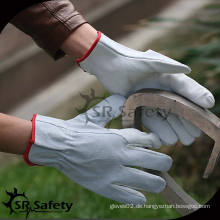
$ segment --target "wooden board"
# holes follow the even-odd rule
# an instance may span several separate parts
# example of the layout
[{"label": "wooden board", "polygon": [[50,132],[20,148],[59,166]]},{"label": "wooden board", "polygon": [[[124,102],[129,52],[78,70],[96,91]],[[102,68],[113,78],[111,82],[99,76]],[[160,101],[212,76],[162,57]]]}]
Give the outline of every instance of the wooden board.
[{"label": "wooden board", "polygon": [[[164,110],[168,113],[172,113],[180,116],[189,121],[200,129],[215,141],[215,144],[207,166],[203,176],[204,178],[208,178],[213,171],[217,161],[220,150],[220,119],[209,111],[200,107],[186,99],[182,97],[170,92],[152,89],[144,89],[130,96],[126,102],[124,106],[123,111],[122,123],[124,128],[136,128],[142,131],[141,120],[141,107],[145,107],[160,110]],[[185,215],[191,213],[199,208],[199,203],[196,201],[183,190],[168,173],[161,173],[160,175],[165,179],[167,183],[167,187],[161,194],[171,205],[176,205],[176,209],[180,214]]]}]

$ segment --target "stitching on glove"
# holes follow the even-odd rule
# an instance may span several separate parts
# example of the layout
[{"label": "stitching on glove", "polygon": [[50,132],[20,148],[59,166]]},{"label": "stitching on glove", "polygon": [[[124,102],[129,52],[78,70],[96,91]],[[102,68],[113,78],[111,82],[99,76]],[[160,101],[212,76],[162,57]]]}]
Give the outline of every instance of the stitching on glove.
[{"label": "stitching on glove", "polygon": [[[128,185],[122,184],[118,182],[114,182],[113,184],[119,186],[126,187],[130,189],[132,189],[138,191],[138,190],[142,191],[146,191],[146,188],[143,187],[143,188],[136,187]],[[128,191],[127,191],[125,188],[124,191],[130,192],[128,193],[132,194],[137,195],[133,193],[132,192]],[[127,165],[126,167],[128,167]]]},{"label": "stitching on glove", "polygon": [[146,153],[146,149],[147,151],[146,147],[150,147],[151,146],[147,146],[135,144],[127,144],[127,148],[130,150],[132,150],[144,152]]},{"label": "stitching on glove", "polygon": [[[103,135],[116,134],[109,131],[105,133],[97,132],[83,132],[79,131],[81,132],[74,130],[61,126],[59,126],[53,123],[49,122],[42,121],[38,119],[37,121],[40,122],[49,124],[55,126],[55,127],[60,128],[66,130],[70,132],[73,132],[81,134],[83,133],[84,134],[105,134]],[[123,137],[121,135],[118,136]]]},{"label": "stitching on glove", "polygon": [[127,139],[121,135],[116,133],[112,132],[110,128],[109,132],[110,134],[119,136],[121,138],[125,141],[126,145],[130,144],[129,143]]},{"label": "stitching on glove", "polygon": [[22,156],[25,162],[30,166],[37,166],[37,164],[32,163],[29,159],[29,153],[31,149],[32,144],[36,143],[35,142],[35,124],[37,123],[35,123],[37,115],[35,114],[34,113],[32,120],[32,135],[30,139],[27,147],[24,154]]},{"label": "stitching on glove", "polygon": [[127,146],[130,150],[139,151],[146,153],[148,153],[156,156],[163,157],[164,157],[164,155],[158,152],[151,150],[143,148],[137,147],[133,147],[136,145],[132,144],[128,144]]},{"label": "stitching on glove", "polygon": [[[127,190],[124,188],[120,188],[120,190],[126,192],[139,198],[146,199],[142,196],[140,196],[132,192]],[[123,185],[119,183],[115,182],[117,183],[114,183],[110,184],[114,187],[115,186],[128,187],[126,188],[134,189],[134,190],[136,189],[129,186]],[[141,188],[140,190],[142,190]],[[118,188],[117,189],[118,191]]]},{"label": "stitching on glove", "polygon": [[[127,58],[139,60],[148,60],[155,61],[159,61],[166,64],[168,63],[171,64],[171,62],[165,62],[164,60],[160,59],[151,58],[147,57],[149,58],[143,57],[139,57],[129,56],[119,52],[120,51],[117,51],[114,49],[110,47],[104,43],[103,42],[99,42],[99,44],[101,44],[108,49],[112,50],[114,53],[118,54]],[[136,52],[140,52],[144,53],[146,52],[138,51]]]}]

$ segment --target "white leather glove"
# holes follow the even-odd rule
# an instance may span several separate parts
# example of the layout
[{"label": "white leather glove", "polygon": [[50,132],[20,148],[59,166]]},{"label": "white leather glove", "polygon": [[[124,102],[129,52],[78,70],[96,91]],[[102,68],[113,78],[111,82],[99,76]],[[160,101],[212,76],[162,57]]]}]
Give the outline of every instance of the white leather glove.
[{"label": "white leather glove", "polygon": [[[145,88],[152,88],[171,91],[185,97],[204,108],[211,108],[214,106],[215,102],[213,95],[205,88],[190,78],[185,75],[191,72],[191,69],[187,66],[165,56],[151,50],[143,52],[133,50],[119,44],[99,32],[98,33],[98,38],[92,47],[85,56],[77,60],[78,63],[84,71],[94,74],[106,89],[113,94],[120,94],[126,97],[138,90]],[[154,116],[149,116],[148,111],[145,108],[142,120],[145,127],[158,135],[164,144],[171,145],[175,144],[179,139],[183,144],[188,145],[192,143],[196,137],[200,136],[201,131],[190,123],[181,118],[171,114],[165,119],[158,114],[154,114]]]},{"label": "white leather glove", "polygon": [[[23,157],[31,165],[35,164],[55,167],[75,182],[88,189],[101,195],[114,200],[125,203],[142,204],[146,202],[145,196],[134,189],[140,189],[155,193],[161,192],[167,183],[160,177],[131,167],[129,166],[135,166],[160,171],[168,171],[172,164],[172,160],[169,156],[142,148],[147,147],[158,148],[162,145],[159,139],[155,134],[147,134],[134,129],[124,129],[120,130],[104,128],[105,124],[121,114],[121,107],[124,104],[125,98],[117,95],[108,98],[84,114],[82,114],[71,120],[65,121],[53,118],[35,115],[33,119],[33,130],[32,139]],[[111,114],[103,114],[103,110],[106,106],[111,108]]]}]

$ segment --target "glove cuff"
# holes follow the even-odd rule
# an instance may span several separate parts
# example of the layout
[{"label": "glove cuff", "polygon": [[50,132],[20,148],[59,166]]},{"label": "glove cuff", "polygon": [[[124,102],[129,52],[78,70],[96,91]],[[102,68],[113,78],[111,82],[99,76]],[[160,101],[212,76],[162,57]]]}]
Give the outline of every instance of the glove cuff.
[{"label": "glove cuff", "polygon": [[36,125],[35,127],[36,116],[38,115],[34,114],[32,120],[32,135],[30,139],[27,147],[24,154],[22,156],[25,162],[30,166],[37,166],[37,164],[32,163],[29,159],[29,153],[31,149],[33,143],[34,145],[35,141],[35,129]]},{"label": "glove cuff", "polygon": [[91,53],[98,43],[101,37],[102,33],[99,31],[96,33],[98,34],[97,38],[93,44],[87,52],[80,58],[76,59],[76,62],[80,68],[80,63],[86,59]]}]

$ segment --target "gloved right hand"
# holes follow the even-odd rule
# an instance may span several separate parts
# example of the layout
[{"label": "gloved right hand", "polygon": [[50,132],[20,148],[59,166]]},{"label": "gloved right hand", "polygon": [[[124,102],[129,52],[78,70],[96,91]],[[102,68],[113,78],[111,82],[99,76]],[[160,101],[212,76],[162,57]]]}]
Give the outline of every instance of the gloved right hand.
[{"label": "gloved right hand", "polygon": [[[171,167],[172,159],[168,156],[160,153],[145,149],[143,147],[159,148],[161,145],[159,138],[153,133],[147,134],[134,129],[122,129],[120,130],[104,128],[105,124],[121,114],[121,107],[125,103],[125,98],[117,95],[108,98],[84,114],[82,114],[71,120],[65,121],[38,115],[35,115],[32,120],[33,124],[32,138],[28,147],[23,157],[29,165],[37,164],[55,167],[75,182],[86,188],[103,196],[120,202],[132,204],[144,204],[146,200],[145,196],[136,190],[139,189],[155,193],[161,192],[165,187],[166,183],[162,178],[156,175],[133,168],[131,166],[166,172]],[[107,107],[112,109],[104,114],[103,110]]]},{"label": "gloved right hand", "polygon": [[[151,50],[145,52],[133,50],[118,43],[109,38],[99,31],[97,38],[93,45],[83,57],[77,60],[77,62],[83,70],[92,74],[95,75],[102,85],[112,94],[119,94],[127,97],[137,91],[145,88],[158,89],[173,92],[182,96],[195,103],[203,108],[211,108],[215,105],[215,100],[211,92],[192,79],[185,75],[191,72],[191,68],[166,56]],[[166,118],[166,120],[158,114],[155,114],[152,118],[148,113],[148,109],[144,108],[142,121],[145,128],[158,135],[163,143],[167,145],[173,145],[179,140],[185,145],[189,145],[194,142],[195,138],[200,136],[201,131],[189,122],[170,113]]]}]

